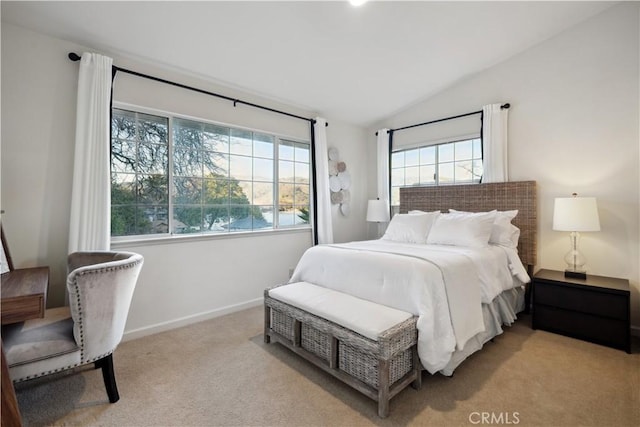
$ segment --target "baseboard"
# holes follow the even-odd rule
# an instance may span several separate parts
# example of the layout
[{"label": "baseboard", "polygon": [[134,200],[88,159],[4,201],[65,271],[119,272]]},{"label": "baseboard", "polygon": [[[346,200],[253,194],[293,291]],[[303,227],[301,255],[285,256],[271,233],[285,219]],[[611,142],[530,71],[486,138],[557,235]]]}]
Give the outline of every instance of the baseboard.
[{"label": "baseboard", "polygon": [[225,315],[246,309],[258,306],[263,304],[264,298],[261,297],[253,300],[216,309],[206,312],[196,314],[160,323],[153,325],[124,332],[122,341],[127,341],[162,332],[174,329],[196,323]]},{"label": "baseboard", "polygon": [[[153,325],[124,332],[122,341],[127,341],[170,330],[229,314],[246,309],[258,306],[263,304],[265,298],[261,297],[256,299],[241,303],[223,307],[206,312],[184,317],[177,319]],[[640,337],[640,326],[632,326],[630,328],[631,336]]]}]

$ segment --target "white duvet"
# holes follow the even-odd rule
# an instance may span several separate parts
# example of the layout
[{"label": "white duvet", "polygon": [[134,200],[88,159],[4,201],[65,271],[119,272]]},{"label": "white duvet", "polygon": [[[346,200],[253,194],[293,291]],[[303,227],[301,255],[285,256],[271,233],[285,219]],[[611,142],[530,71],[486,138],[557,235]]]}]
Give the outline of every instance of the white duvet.
[{"label": "white duvet", "polygon": [[498,246],[491,246],[482,249],[452,246],[400,243],[383,240],[375,240],[332,245],[320,245],[310,248],[304,253],[289,282],[305,281],[347,293],[364,299],[406,311],[418,316],[418,351],[423,367],[433,374],[445,367],[456,349],[461,350],[469,338],[484,330],[481,303],[488,303],[505,290],[521,285],[529,280],[515,250]]}]

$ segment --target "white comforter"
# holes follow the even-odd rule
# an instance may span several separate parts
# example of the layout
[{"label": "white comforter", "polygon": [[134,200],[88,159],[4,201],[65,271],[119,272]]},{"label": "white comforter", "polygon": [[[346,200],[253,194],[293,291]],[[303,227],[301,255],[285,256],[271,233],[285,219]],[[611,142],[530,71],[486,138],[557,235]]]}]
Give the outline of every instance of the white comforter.
[{"label": "white comforter", "polygon": [[291,282],[305,281],[337,290],[368,300],[406,311],[418,316],[418,351],[423,367],[433,374],[445,367],[456,349],[462,349],[469,338],[484,330],[481,303],[488,303],[505,290],[521,285],[529,279],[515,251],[511,249],[495,246],[479,249],[450,246],[398,243],[384,240],[375,240],[333,245],[321,245],[310,248],[305,252],[292,275]]}]

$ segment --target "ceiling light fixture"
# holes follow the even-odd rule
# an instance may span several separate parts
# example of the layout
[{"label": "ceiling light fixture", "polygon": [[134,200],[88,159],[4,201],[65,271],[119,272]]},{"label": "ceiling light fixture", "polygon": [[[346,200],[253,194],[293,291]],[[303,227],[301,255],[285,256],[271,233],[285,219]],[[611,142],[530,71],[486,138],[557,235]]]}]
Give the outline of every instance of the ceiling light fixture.
[{"label": "ceiling light fixture", "polygon": [[350,4],[355,7],[359,6],[367,2],[367,0],[349,0]]}]

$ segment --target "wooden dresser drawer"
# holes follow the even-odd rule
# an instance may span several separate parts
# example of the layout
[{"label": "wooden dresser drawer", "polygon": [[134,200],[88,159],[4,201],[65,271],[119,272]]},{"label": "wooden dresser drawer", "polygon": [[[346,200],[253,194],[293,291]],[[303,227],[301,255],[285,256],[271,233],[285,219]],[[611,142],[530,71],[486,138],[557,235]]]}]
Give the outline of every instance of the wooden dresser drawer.
[{"label": "wooden dresser drawer", "polygon": [[34,295],[18,298],[3,299],[1,309],[1,322],[3,325],[41,317],[45,310],[45,300],[43,296],[39,295]]},{"label": "wooden dresser drawer", "polygon": [[590,289],[581,289],[541,282],[536,282],[533,298],[536,305],[540,304],[586,313],[622,320],[626,320],[628,308],[628,299],[620,295],[597,292]]},{"label": "wooden dresser drawer", "polygon": [[588,314],[544,306],[536,306],[535,327],[541,329],[608,346],[624,350],[627,350],[629,343],[629,332],[628,323],[624,321],[600,317]]}]

